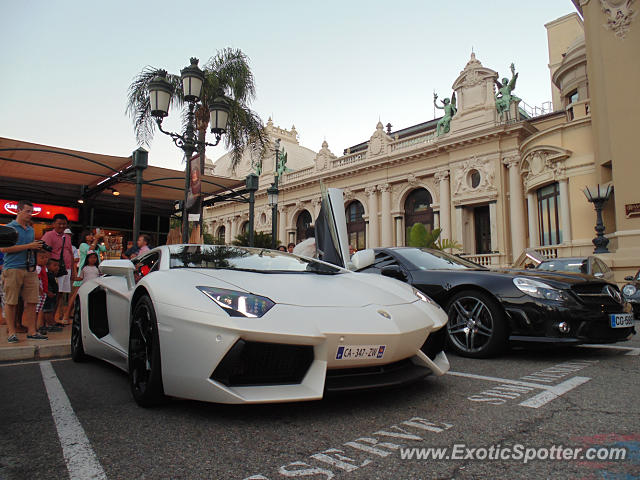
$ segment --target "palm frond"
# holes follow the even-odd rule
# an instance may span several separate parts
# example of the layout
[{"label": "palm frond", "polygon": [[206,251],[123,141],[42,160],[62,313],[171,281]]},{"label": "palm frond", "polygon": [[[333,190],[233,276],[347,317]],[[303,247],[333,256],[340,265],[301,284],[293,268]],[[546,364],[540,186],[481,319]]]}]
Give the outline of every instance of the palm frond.
[{"label": "palm frond", "polygon": [[263,124],[259,116],[244,104],[233,99],[228,99],[229,107],[229,116],[225,138],[225,144],[228,149],[231,149],[231,170],[235,171],[242,158],[245,148],[249,148],[253,152],[263,152],[267,147],[267,140]]},{"label": "palm frond", "polygon": [[238,101],[250,103],[255,97],[255,84],[248,57],[239,49],[225,48],[219,52],[207,62],[204,69],[210,73],[207,79],[213,95],[221,91]]},{"label": "palm frond", "polygon": [[[147,66],[135,77],[128,90],[127,103],[125,112],[133,119],[134,129],[136,135],[136,139],[139,145],[149,145],[155,131],[156,125],[155,120],[151,115],[149,92],[148,85],[158,75],[161,70],[154,67]],[[177,108],[181,108],[183,104],[180,77],[169,74],[166,79],[172,84],[173,92],[170,107]]]}]

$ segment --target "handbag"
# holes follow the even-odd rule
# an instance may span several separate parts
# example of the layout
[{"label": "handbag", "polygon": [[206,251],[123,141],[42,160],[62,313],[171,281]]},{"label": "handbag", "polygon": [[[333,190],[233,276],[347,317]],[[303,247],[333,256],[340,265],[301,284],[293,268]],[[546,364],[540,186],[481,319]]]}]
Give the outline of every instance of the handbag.
[{"label": "handbag", "polygon": [[64,258],[64,250],[66,238],[66,234],[65,234],[62,245],[61,250],[59,261],[59,268],[57,274],[56,272],[56,277],[61,277],[66,276],[68,272],[65,265]]}]

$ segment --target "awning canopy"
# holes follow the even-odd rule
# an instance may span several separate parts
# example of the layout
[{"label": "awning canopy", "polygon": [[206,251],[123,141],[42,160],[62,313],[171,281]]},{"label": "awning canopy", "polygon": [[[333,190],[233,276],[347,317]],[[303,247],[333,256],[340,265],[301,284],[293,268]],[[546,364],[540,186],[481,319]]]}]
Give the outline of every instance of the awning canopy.
[{"label": "awning canopy", "polygon": [[[132,208],[135,195],[135,173],[132,167],[132,157],[113,156],[49,146],[0,137],[0,189],[2,197],[17,199],[26,198],[37,202],[62,204],[76,206],[83,193],[90,191],[95,202],[114,208]],[[184,171],[149,166],[143,172],[143,209],[151,208],[157,214],[160,209],[169,214],[174,201],[184,199]],[[244,187],[244,181],[222,177],[203,175],[201,179],[203,195],[207,196],[228,194]],[[112,196],[112,188],[120,193],[119,197]]]}]

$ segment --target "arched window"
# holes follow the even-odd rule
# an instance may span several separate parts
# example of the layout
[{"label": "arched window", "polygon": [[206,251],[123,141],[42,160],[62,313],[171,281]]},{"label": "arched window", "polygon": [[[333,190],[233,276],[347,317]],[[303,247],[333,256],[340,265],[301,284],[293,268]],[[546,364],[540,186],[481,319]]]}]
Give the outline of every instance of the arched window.
[{"label": "arched window", "polygon": [[409,232],[412,226],[417,223],[421,223],[426,227],[427,231],[433,230],[434,220],[433,210],[431,209],[432,198],[429,192],[422,187],[411,192],[408,196],[405,202],[405,244],[407,244],[409,237]]},{"label": "arched window", "polygon": [[312,218],[310,212],[304,209],[298,216],[296,222],[296,244],[306,239],[306,234],[307,228],[312,224]]},{"label": "arched window", "polygon": [[217,234],[218,243],[223,244],[225,243],[225,235],[226,231],[225,226],[220,226],[218,229]]},{"label": "arched window", "polygon": [[349,244],[357,250],[366,249],[366,226],[363,218],[364,208],[360,201],[354,200],[347,205],[345,212]]}]

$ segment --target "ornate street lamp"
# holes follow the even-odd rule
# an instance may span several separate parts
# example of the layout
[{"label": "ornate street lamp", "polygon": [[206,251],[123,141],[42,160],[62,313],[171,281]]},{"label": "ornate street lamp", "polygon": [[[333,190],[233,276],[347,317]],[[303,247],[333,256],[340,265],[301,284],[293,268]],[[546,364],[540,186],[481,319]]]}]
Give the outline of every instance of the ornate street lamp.
[{"label": "ornate street lamp", "polygon": [[186,129],[183,135],[163,130],[162,125],[163,120],[168,114],[173,92],[173,85],[166,78],[167,72],[163,70],[159,71],[157,76],[148,84],[151,115],[155,118],[159,130],[172,138],[175,144],[184,151],[186,160],[184,198],[182,213],[182,243],[189,243],[187,198],[190,185],[190,165],[193,154],[196,150],[205,146],[216,146],[220,141],[222,135],[226,132],[229,109],[228,105],[223,97],[218,97],[209,105],[211,133],[215,135],[215,143],[210,143],[198,140],[196,136],[196,122],[194,113],[196,104],[200,102],[207,108],[207,100],[202,98],[203,94],[204,73],[198,66],[198,59],[190,58],[190,65],[181,70],[181,80],[183,96],[188,105]]},{"label": "ornate street lamp", "polygon": [[605,227],[603,223],[602,214],[602,210],[604,205],[610,197],[614,188],[610,183],[605,185],[586,186],[583,191],[588,201],[594,204],[597,217],[597,222],[595,228],[596,236],[592,241],[595,247],[594,253],[609,253],[607,246],[610,240],[604,236]]}]

